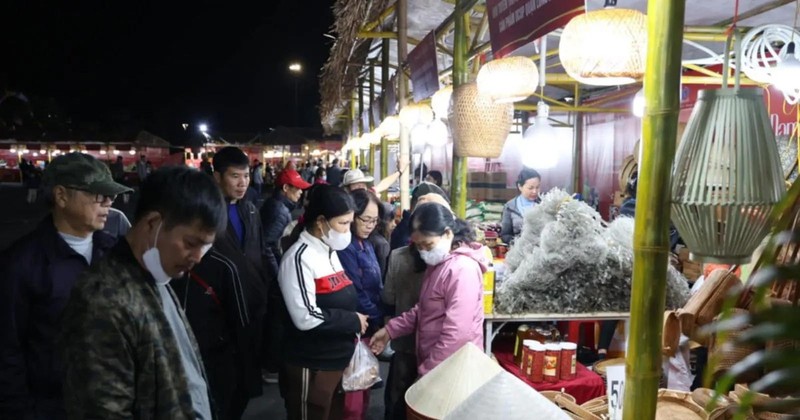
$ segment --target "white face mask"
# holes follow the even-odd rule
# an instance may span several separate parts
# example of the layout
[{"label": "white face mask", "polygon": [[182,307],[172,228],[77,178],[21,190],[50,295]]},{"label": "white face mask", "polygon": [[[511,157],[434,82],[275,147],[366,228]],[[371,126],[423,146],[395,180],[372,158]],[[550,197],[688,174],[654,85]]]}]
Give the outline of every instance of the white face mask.
[{"label": "white face mask", "polygon": [[333,229],[328,222],[329,230],[327,234],[322,236],[322,241],[328,245],[332,249],[336,251],[344,250],[350,244],[351,240],[351,233],[349,229],[346,233],[339,232]]},{"label": "white face mask", "polygon": [[167,285],[171,279],[169,275],[164,270],[161,262],[160,253],[157,247],[157,241],[162,223],[160,222],[157,228],[154,241],[153,246],[144,253],[142,257],[145,267],[151,274],[154,278],[157,285]]},{"label": "white face mask", "polygon": [[443,236],[432,249],[428,251],[424,250],[419,250],[420,256],[425,263],[430,266],[435,266],[442,262],[447,256],[451,252],[452,240]]},{"label": "white face mask", "polygon": [[321,179],[326,181],[327,180],[327,176],[322,176]]},{"label": "white face mask", "polygon": [[[152,247],[145,252],[142,257],[145,267],[151,274],[154,278],[157,285],[165,285],[170,282],[171,278],[164,270],[161,262],[160,253],[157,247],[157,240],[163,222],[160,222],[156,232],[155,238]],[[201,259],[209,251],[213,244],[207,244],[202,247],[201,254]]]}]

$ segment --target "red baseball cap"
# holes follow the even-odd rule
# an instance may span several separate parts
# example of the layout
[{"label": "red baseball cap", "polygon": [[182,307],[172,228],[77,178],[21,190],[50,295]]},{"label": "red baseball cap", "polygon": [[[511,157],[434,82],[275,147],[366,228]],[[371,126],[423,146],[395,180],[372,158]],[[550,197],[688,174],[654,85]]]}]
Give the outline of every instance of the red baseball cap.
[{"label": "red baseball cap", "polygon": [[277,186],[281,187],[288,184],[288,185],[304,190],[312,186],[302,178],[298,172],[292,169],[284,169],[278,176],[276,182]]}]

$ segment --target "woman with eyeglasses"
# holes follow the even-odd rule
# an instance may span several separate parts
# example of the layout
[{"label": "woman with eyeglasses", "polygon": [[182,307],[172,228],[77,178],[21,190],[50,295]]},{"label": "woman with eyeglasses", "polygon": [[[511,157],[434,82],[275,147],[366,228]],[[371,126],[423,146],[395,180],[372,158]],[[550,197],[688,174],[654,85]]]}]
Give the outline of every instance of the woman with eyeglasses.
[{"label": "woman with eyeglasses", "polygon": [[[380,201],[373,193],[366,190],[361,189],[350,192],[355,204],[354,222],[351,226],[352,238],[348,247],[338,252],[338,256],[347,275],[354,284],[358,298],[357,311],[368,316],[368,327],[362,338],[369,337],[383,326],[384,313],[381,296],[382,288],[382,278],[380,266],[373,246],[368,238],[376,228],[381,216],[382,210]],[[363,418],[369,404],[369,390],[345,393],[344,420]]]}]

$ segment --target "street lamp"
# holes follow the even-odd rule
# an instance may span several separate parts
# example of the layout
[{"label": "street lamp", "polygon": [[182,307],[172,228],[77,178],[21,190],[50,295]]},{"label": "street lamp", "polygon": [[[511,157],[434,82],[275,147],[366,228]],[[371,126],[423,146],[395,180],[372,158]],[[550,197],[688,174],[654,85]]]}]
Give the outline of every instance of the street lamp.
[{"label": "street lamp", "polygon": [[299,126],[299,112],[298,89],[298,81],[302,73],[303,68],[301,63],[297,62],[292,62],[294,63],[290,63],[288,68],[290,72],[294,75],[294,95],[295,117],[295,126]]},{"label": "street lamp", "polygon": [[203,123],[201,124],[199,124],[199,131],[203,133],[207,133],[208,132],[208,128],[207,124]]}]

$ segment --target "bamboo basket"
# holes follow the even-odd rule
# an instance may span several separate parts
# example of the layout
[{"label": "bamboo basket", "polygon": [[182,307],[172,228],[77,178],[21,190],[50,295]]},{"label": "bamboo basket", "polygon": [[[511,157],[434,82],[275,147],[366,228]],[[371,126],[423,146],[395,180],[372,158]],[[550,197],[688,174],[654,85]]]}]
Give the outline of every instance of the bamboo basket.
[{"label": "bamboo basket", "polygon": [[496,158],[500,156],[505,142],[509,134],[513,119],[513,104],[507,103],[494,103],[490,96],[479,94],[476,82],[469,82],[454,89],[449,115],[449,122],[453,138],[455,155],[459,157],[473,157]]},{"label": "bamboo basket", "polygon": [[594,415],[602,417],[607,416],[608,412],[608,397],[604,395],[595,399],[588,401],[580,406]]},{"label": "bamboo basket", "polygon": [[659,393],[657,401],[656,415],[655,420],[693,420],[698,419],[703,420],[708,419],[708,415],[703,408],[694,402],[691,394],[683,392],[661,389]]},{"label": "bamboo basket", "polygon": [[[736,342],[739,336],[750,327],[749,326],[739,331],[729,332],[726,343],[719,343],[717,335],[712,336],[709,348],[709,360],[719,359],[717,364],[713,366],[714,370],[714,378],[718,378],[734,365],[759,349],[752,345]],[[761,377],[760,372],[755,371],[737,377],[737,382],[751,382]],[[740,315],[748,312],[738,308],[733,308],[734,315]],[[715,320],[721,317],[718,316]]]},{"label": "bamboo basket", "polygon": [[623,159],[619,176],[619,185],[620,191],[627,193],[627,185],[633,172],[638,171],[638,165],[635,159],[634,155],[629,155]]}]

